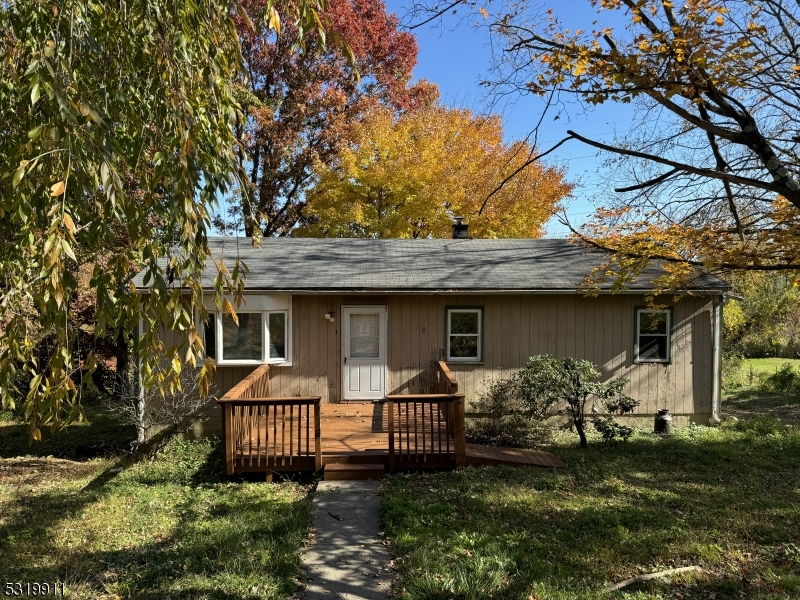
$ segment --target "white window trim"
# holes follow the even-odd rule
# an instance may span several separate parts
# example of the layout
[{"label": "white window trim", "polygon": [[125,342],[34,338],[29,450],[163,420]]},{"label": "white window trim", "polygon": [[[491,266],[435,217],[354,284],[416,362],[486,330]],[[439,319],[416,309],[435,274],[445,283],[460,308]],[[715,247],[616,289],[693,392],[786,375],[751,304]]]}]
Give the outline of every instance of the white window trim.
[{"label": "white window trim", "polygon": [[[670,364],[672,357],[672,312],[668,309],[657,309],[637,308],[635,316],[634,363],[639,364],[655,363],[658,364]],[[644,335],[657,336],[666,338],[666,358],[663,359],[645,358],[640,357],[640,339],[642,334],[641,329],[641,315],[644,313],[661,313],[666,315],[666,334],[650,333],[644,333]]]},{"label": "white window trim", "polygon": [[[483,329],[482,317],[483,310],[480,308],[468,308],[448,307],[446,310],[446,362],[461,363],[477,363],[482,362],[482,327]],[[451,316],[453,312],[460,313],[476,313],[478,316],[478,321],[477,334],[451,334]],[[477,337],[477,357],[452,357],[450,354],[450,340],[451,336],[462,337]]]},{"label": "white window trim", "polygon": [[[262,326],[261,330],[262,336],[262,356],[260,360],[245,360],[239,359],[225,360],[223,355],[222,336],[222,311],[208,311],[209,319],[214,319],[216,336],[215,359],[216,366],[249,366],[267,364],[282,367],[292,367],[292,308],[285,309],[275,310],[240,310],[239,313],[261,314]],[[286,358],[269,358],[269,317],[270,313],[281,313],[286,315]],[[198,331],[202,326],[204,346],[206,342],[204,323],[198,318]]]}]

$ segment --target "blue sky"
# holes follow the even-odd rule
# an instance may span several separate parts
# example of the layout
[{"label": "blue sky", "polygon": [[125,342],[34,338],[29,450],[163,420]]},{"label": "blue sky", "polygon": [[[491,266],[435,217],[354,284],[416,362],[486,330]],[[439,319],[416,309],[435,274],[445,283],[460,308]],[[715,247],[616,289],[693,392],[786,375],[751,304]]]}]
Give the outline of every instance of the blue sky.
[{"label": "blue sky", "polygon": [[[485,112],[490,102],[479,82],[490,77],[491,55],[488,32],[478,18],[461,20],[451,15],[444,20],[444,26],[422,26],[414,30],[419,46],[418,64],[414,72],[415,79],[427,79],[439,85],[443,101],[448,105],[468,107],[477,112]],[[612,140],[615,132],[622,134],[630,129],[632,115],[628,106],[608,104],[587,112],[577,105],[565,107],[554,121],[555,112],[547,117],[540,128],[539,147],[544,149],[566,136],[567,128],[594,139]],[[566,204],[570,222],[582,224],[594,211],[593,200],[602,202],[602,197],[594,198],[605,189],[602,163],[603,159],[592,148],[573,140],[553,152],[553,162],[567,168],[569,180],[577,184],[573,199]],[[621,14],[604,11],[600,16],[587,0],[547,0],[562,24],[567,28],[591,30],[593,21],[599,20],[602,25],[621,29]],[[494,107],[504,118],[506,140],[525,138],[540,117],[543,106],[541,99],[527,97],[506,100],[504,105]],[[405,5],[408,0],[386,0],[388,11],[396,13],[404,24],[413,23],[406,15]],[[561,237],[568,233],[564,227],[554,221],[548,224],[547,235]],[[493,5],[488,3],[485,8],[491,13]]]}]

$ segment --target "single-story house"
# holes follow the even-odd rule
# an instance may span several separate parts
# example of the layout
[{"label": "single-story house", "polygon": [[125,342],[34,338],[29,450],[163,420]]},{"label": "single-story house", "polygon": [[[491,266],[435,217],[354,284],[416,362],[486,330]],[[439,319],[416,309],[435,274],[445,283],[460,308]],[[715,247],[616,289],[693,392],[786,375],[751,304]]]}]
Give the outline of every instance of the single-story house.
[{"label": "single-story house", "polygon": [[[264,239],[262,248],[253,248],[249,240],[219,237],[208,240],[213,255],[231,265],[237,255],[249,268],[244,304],[239,311],[239,326],[216,310],[211,292],[206,302],[211,318],[200,326],[208,353],[216,362],[215,384],[221,397],[261,365],[269,364],[269,387],[272,397],[318,396],[322,404],[380,400],[391,395],[436,393],[438,362],[446,363],[465,397],[466,413],[491,381],[522,367],[531,355],[585,358],[597,364],[604,378],[627,377],[627,394],[641,402],[635,414],[651,421],[658,409],[669,409],[676,425],[718,421],[720,394],[720,331],[723,297],[730,287],[713,276],[703,276],[668,309],[648,309],[646,299],[660,270],[654,265],[624,291],[611,294],[610,285],[602,285],[597,296],[585,296],[582,286],[591,269],[605,261],[602,253],[559,239]],[[210,290],[215,271],[210,263],[205,276]],[[145,291],[141,274],[133,282]]]}]

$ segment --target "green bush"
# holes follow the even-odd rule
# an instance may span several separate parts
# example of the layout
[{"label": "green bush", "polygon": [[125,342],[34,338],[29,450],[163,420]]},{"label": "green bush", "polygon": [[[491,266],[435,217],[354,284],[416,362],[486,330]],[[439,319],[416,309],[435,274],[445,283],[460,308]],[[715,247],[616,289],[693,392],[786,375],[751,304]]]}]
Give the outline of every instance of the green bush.
[{"label": "green bush", "polygon": [[546,411],[534,416],[525,408],[519,388],[520,380],[520,373],[515,374],[490,382],[473,407],[485,416],[474,419],[467,424],[467,439],[472,443],[511,447],[528,448],[546,441],[550,434],[549,429],[543,425],[542,420],[546,415]]},{"label": "green bush", "polygon": [[742,388],[745,384],[746,373],[744,368],[745,364],[745,359],[743,355],[737,352],[727,351],[723,351],[721,367],[723,385],[726,391],[734,391]]},{"label": "green bush", "polygon": [[765,377],[762,386],[767,391],[783,394],[789,394],[800,393],[800,369],[794,369],[790,363],[784,363],[775,373]]},{"label": "green bush", "polygon": [[499,446],[523,448],[530,448],[547,441],[550,437],[550,430],[540,422],[523,415],[505,415],[507,416],[480,418],[475,419],[467,425],[467,440],[472,443]]}]

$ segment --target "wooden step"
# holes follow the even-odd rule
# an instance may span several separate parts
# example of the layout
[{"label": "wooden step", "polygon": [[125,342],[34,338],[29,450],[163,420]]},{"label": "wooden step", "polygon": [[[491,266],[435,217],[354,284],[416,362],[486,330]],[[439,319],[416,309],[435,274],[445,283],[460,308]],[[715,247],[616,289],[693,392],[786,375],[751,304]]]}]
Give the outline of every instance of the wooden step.
[{"label": "wooden step", "polygon": [[372,480],[385,478],[385,470],[383,464],[357,464],[335,463],[325,465],[324,470],[324,480],[344,481],[345,480]]}]

